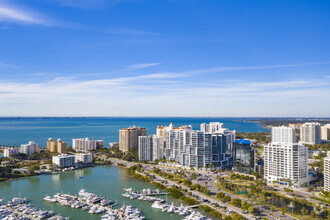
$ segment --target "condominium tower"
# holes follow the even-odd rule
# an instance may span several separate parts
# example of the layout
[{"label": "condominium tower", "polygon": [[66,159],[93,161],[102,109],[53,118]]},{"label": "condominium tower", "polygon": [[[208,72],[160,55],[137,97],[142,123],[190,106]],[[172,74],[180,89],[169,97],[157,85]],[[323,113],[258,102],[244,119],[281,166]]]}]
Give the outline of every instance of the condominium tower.
[{"label": "condominium tower", "polygon": [[300,127],[300,143],[305,144],[310,144],[312,145],[321,143],[321,128],[319,123],[306,123]]},{"label": "condominium tower", "polygon": [[86,152],[92,150],[96,150],[98,145],[98,141],[96,140],[91,140],[88,138],[84,138],[86,139],[79,138],[81,139],[72,139],[72,146],[75,151],[84,152]]},{"label": "condominium tower", "polygon": [[49,138],[47,142],[47,148],[49,152],[57,152],[57,143],[55,140],[54,142],[52,138]]},{"label": "condominium tower", "polygon": [[67,152],[67,143],[62,141],[61,139],[58,139],[57,144],[57,152],[61,154],[66,154]]},{"label": "condominium tower", "polygon": [[159,137],[155,135],[151,135],[149,136],[139,136],[138,141],[139,139],[138,148],[138,152],[139,160],[142,161],[144,160],[149,161],[153,161],[159,159],[164,159],[164,141],[163,137]]},{"label": "condominium tower", "polygon": [[147,129],[145,128],[136,127],[135,125],[132,127],[121,129],[120,128],[119,135],[119,149],[124,152],[126,152],[132,149],[137,148],[138,148],[138,137],[141,136],[147,136]]},{"label": "condominium tower", "polygon": [[274,143],[296,143],[295,130],[295,128],[289,127],[281,126],[279,127],[272,127],[271,132],[271,142]]},{"label": "condominium tower", "polygon": [[166,137],[165,158],[169,160],[174,160],[178,162],[183,166],[199,168],[209,167],[213,166],[220,169],[231,166],[232,162],[232,151],[233,142],[235,138],[235,133],[229,132],[222,134],[214,134],[203,131],[192,130],[191,128],[183,128],[181,129],[170,129],[166,131]]},{"label": "condominium tower", "polygon": [[209,124],[203,123],[200,125],[200,131],[213,134],[216,133],[220,133],[218,132],[222,133],[223,125],[223,123],[217,122],[210,122]]},{"label": "condominium tower", "polygon": [[278,182],[285,185],[289,185],[290,181],[294,187],[299,187],[308,181],[308,149],[306,146],[295,143],[270,143],[264,147],[264,178],[270,183],[274,182]]},{"label": "condominium tower", "polygon": [[321,127],[321,140],[328,141],[330,141],[330,124],[327,124]]},{"label": "condominium tower", "polygon": [[324,191],[330,192],[330,151],[327,152],[327,156],[328,157],[324,158]]},{"label": "condominium tower", "polygon": [[37,144],[33,141],[29,141],[29,143],[27,144],[22,144],[21,147],[20,152],[27,155],[27,156],[31,156],[34,152],[37,152],[39,148],[38,145],[39,144]]}]

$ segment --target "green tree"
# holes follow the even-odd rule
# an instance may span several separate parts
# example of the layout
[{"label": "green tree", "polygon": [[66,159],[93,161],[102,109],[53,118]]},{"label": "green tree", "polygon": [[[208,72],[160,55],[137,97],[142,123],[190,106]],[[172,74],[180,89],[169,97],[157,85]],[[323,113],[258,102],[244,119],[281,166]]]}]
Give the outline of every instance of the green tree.
[{"label": "green tree", "polygon": [[248,208],[248,212],[251,214],[255,213],[254,212],[254,208],[255,207],[251,206]]}]

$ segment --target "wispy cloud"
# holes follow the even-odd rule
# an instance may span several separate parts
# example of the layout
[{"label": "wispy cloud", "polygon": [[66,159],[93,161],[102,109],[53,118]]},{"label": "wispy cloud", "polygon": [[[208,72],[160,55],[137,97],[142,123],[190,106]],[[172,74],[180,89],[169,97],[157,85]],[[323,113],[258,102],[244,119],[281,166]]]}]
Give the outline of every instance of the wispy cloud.
[{"label": "wispy cloud", "polygon": [[7,61],[0,61],[0,69],[1,67],[8,68],[18,68],[18,66]]},{"label": "wispy cloud", "polygon": [[32,12],[32,10],[28,10],[25,8],[21,8],[6,4],[1,4],[0,2],[0,23],[3,22],[11,23],[26,24],[32,25],[53,26],[72,26],[72,24],[67,23],[50,19],[36,12]]},{"label": "wispy cloud", "polygon": [[68,7],[82,9],[100,9],[108,7],[111,7],[121,3],[128,2],[137,2],[137,0],[48,0],[48,2],[53,2],[63,7]]},{"label": "wispy cloud", "polygon": [[252,66],[247,66],[227,67],[217,67],[213,68],[203,69],[189,71],[185,72],[189,74],[208,73],[222,72],[237,71],[254,70],[273,69],[284,68],[297,67],[310,66],[317,65],[330,64],[330,61],[325,61],[327,62],[315,62],[307,63],[293,64],[273,65]]},{"label": "wispy cloud", "polygon": [[140,64],[136,64],[128,66],[123,70],[127,71],[131,71],[141,69],[143,69],[159,65],[162,63],[142,63]]},{"label": "wispy cloud", "polygon": [[[0,109],[0,115],[5,115],[5,112],[20,115],[25,113],[15,106],[23,106],[25,111],[31,111],[38,116],[46,113],[50,115],[72,115],[78,108],[81,115],[115,115],[119,116],[132,115],[165,115],[188,116],[185,110],[189,109],[190,115],[203,115],[222,116],[233,114],[253,114],[252,110],[259,109],[265,109],[269,105],[288,103],[308,102],[315,103],[321,100],[330,100],[330,80],[325,78],[317,80],[305,79],[286,81],[265,82],[257,81],[240,81],[230,84],[219,84],[212,86],[200,84],[184,84],[180,82],[167,83],[166,79],[173,76],[154,74],[148,74],[135,77],[77,81],[77,78],[65,77],[60,77],[40,83],[20,83],[0,82],[0,102],[5,108]],[[85,103],[89,103],[89,106],[101,105],[105,107],[97,110],[86,107]],[[244,108],[234,108],[238,103],[244,103]],[[67,108],[61,109],[54,104],[60,103]],[[330,105],[324,105],[323,109],[329,109]],[[134,106],[134,112],[130,106]],[[169,106],[175,106],[174,110]],[[197,107],[194,103],[199,103]],[[155,82],[154,79],[160,80]],[[241,113],[238,109],[242,109]]]}]

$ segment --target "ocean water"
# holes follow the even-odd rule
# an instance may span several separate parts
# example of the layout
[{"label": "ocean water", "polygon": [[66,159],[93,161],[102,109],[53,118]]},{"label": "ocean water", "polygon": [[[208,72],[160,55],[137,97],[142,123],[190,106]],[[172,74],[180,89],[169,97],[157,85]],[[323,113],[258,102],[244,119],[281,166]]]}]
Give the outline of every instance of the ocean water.
[{"label": "ocean water", "polygon": [[45,147],[49,136],[56,140],[59,138],[68,143],[68,146],[72,146],[72,138],[83,138],[88,137],[95,140],[104,140],[106,147],[109,142],[118,142],[119,129],[135,125],[138,126],[148,128],[148,134],[155,134],[156,132],[157,125],[169,125],[172,121],[175,126],[188,125],[192,125],[195,130],[199,129],[201,123],[216,122],[222,122],[226,128],[233,130],[245,132],[259,132],[268,130],[257,123],[240,121],[248,118],[161,118],[125,118],[103,117],[63,118],[52,118],[48,117],[32,118],[25,117],[21,118],[0,118],[0,146],[7,146],[14,145],[19,146],[30,141],[34,141],[39,144],[39,147]]}]

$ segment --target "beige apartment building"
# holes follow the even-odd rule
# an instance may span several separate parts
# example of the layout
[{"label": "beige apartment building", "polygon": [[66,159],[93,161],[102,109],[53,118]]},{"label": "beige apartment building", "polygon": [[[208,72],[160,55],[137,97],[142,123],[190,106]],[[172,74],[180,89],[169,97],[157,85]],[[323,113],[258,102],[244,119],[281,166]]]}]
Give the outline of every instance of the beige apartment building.
[{"label": "beige apartment building", "polygon": [[326,125],[321,126],[321,140],[328,141],[330,141],[330,124],[326,124]]},{"label": "beige apartment building", "polygon": [[60,139],[58,139],[57,144],[57,152],[60,154],[66,154],[67,152],[67,144],[66,142],[62,142],[62,140]]},{"label": "beige apartment building", "polygon": [[55,140],[54,142],[52,138],[49,138],[47,142],[47,148],[49,152],[57,152],[57,143]]},{"label": "beige apartment building", "polygon": [[47,148],[49,152],[54,152],[62,154],[66,154],[67,152],[67,144],[66,142],[62,142],[61,138],[60,140],[59,138],[57,142],[55,140],[54,142],[52,138],[49,138],[47,142]]},{"label": "beige apartment building", "polygon": [[147,129],[145,128],[136,127],[135,125],[132,127],[121,129],[120,128],[119,135],[119,149],[124,152],[126,152],[130,150],[131,149],[138,148],[138,137],[141,136],[147,136]]}]

